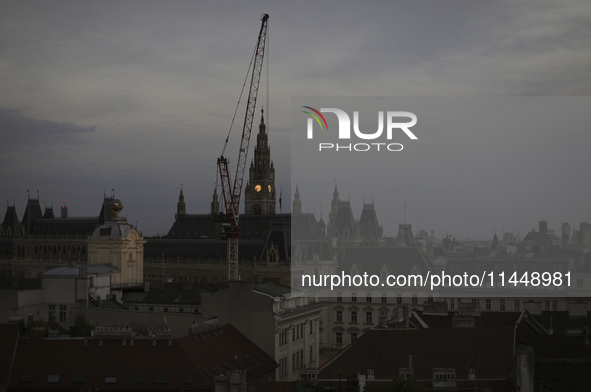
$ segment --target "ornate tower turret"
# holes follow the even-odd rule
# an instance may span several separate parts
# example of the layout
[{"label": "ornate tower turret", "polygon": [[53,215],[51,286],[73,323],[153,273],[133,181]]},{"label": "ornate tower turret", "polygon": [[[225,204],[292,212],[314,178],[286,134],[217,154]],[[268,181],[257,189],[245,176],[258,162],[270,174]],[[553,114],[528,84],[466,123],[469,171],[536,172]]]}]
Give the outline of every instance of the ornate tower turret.
[{"label": "ornate tower turret", "polygon": [[217,191],[217,187],[214,191],[212,200],[211,205],[211,214],[219,214],[220,210],[219,197],[218,199]]},{"label": "ornate tower turret", "polygon": [[257,143],[254,152],[254,158],[251,162],[249,173],[249,178],[245,190],[245,214],[275,214],[276,199],[275,180],[275,169],[270,154],[270,148],[268,144],[268,136],[263,116],[264,112],[261,109],[261,122],[259,126],[259,132],[257,136]]},{"label": "ornate tower turret", "polygon": [[333,198],[331,202],[331,209],[329,215],[328,231],[328,235],[332,235],[333,233],[335,222],[336,217],[339,206],[340,200],[336,182],[335,180],[335,187],[333,193]]},{"label": "ornate tower turret", "polygon": [[175,215],[175,219],[179,217],[179,216],[183,216],[186,215],[186,210],[185,205],[183,191],[181,186],[181,188],[179,196],[179,200],[177,204],[177,212]]},{"label": "ornate tower turret", "polygon": [[297,185],[296,184],[296,189],[295,193],[294,198],[292,209],[292,213],[295,214],[300,214],[302,213],[300,196],[299,189]]}]

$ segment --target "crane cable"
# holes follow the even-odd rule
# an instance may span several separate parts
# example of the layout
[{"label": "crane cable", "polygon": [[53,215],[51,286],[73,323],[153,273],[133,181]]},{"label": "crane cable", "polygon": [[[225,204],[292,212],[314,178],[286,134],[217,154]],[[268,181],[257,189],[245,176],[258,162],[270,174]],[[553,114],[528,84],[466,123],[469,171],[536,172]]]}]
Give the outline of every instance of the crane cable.
[{"label": "crane cable", "polygon": [[[251,58],[250,63],[246,75],[236,107],[231,123],[222,151],[221,156],[224,156],[229,140],[229,139],[238,109],[240,104],[248,77],[256,54],[256,46]],[[219,185],[219,172],[220,171],[216,170],[216,174],[215,189],[217,189]]]},{"label": "crane cable", "polygon": [[228,134],[225,141],[223,150],[221,155],[223,156],[228,143],[231,132],[235,119],[241,100],[248,77],[253,63],[253,59],[255,58],[257,48],[255,47],[246,75],[242,88],[235,111],[233,116]]}]

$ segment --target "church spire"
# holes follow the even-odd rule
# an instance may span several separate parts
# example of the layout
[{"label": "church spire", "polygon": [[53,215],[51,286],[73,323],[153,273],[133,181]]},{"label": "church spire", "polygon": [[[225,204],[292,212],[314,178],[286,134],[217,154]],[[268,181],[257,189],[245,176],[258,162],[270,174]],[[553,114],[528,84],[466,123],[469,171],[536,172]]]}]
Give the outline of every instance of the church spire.
[{"label": "church spire", "polygon": [[276,197],[275,184],[275,169],[271,157],[270,148],[268,142],[268,136],[264,119],[264,110],[261,108],[261,120],[254,150],[254,156],[249,171],[249,176],[245,190],[245,214],[275,214]]},{"label": "church spire", "polygon": [[266,139],[267,138],[266,133],[266,125],[264,119],[264,110],[265,109],[261,108],[261,118],[259,126],[259,134],[257,137],[257,141],[261,136],[262,134],[265,138]]},{"label": "church spire", "polygon": [[184,200],[184,196],[182,188],[183,183],[182,185],[181,183],[181,188],[179,196],[179,200],[177,204],[177,213],[175,214],[175,218],[176,220],[179,216],[183,216],[186,215],[186,209]]},{"label": "church spire", "polygon": [[297,185],[296,186],[296,190],[295,192],[292,210],[293,215],[294,214],[300,214],[302,213],[300,196],[299,189]]},{"label": "church spire", "polygon": [[211,214],[219,214],[220,210],[219,198],[218,197],[217,192],[217,188],[218,187],[214,188],[214,191],[211,204]]}]

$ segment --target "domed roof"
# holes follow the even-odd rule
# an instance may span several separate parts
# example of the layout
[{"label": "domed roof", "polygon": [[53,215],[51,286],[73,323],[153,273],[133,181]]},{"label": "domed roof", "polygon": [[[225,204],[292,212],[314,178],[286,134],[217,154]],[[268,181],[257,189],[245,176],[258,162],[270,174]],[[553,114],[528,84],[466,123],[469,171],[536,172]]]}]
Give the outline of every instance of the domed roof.
[{"label": "domed roof", "polygon": [[115,221],[114,220],[108,221],[99,227],[93,232],[92,237],[100,237],[123,238],[127,238],[133,228],[126,220],[120,219]]}]

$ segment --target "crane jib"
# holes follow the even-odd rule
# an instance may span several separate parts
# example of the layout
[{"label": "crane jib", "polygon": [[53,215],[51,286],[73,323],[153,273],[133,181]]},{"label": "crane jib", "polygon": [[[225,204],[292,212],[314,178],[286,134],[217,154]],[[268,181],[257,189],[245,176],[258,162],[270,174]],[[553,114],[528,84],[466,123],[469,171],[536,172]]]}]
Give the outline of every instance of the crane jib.
[{"label": "crane jib", "polygon": [[218,166],[222,187],[222,191],[226,216],[229,222],[223,225],[221,235],[226,238],[227,242],[228,276],[228,280],[239,280],[238,267],[238,228],[239,206],[247,158],[249,144],[254,116],[264,56],[267,34],[267,23],[269,15],[264,13],[261,18],[262,22],[257,42],[246,110],[242,135],[239,152],[235,177],[233,187],[231,184],[228,166],[228,159],[222,156],[218,160]]}]

